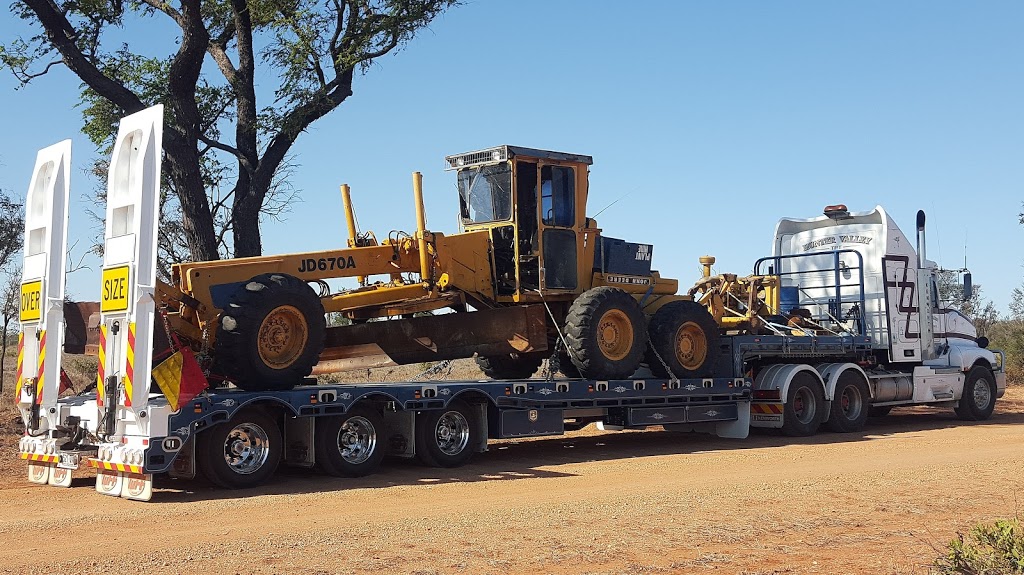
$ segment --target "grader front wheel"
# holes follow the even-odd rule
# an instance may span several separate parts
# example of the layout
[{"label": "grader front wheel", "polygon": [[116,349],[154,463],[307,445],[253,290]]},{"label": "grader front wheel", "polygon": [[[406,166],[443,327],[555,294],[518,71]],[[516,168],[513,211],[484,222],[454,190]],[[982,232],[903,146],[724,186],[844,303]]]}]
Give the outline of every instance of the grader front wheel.
[{"label": "grader front wheel", "polygon": [[668,377],[672,375],[679,378],[708,377],[714,375],[719,339],[719,329],[714,319],[704,307],[694,302],[685,300],[671,302],[661,307],[651,319],[649,329],[650,339],[646,359],[651,370],[657,377]]},{"label": "grader front wheel", "polygon": [[262,274],[251,279],[233,294],[223,313],[218,327],[215,352],[218,370],[241,388],[253,391],[288,389],[293,387],[309,374],[318,360],[324,344],[325,322],[323,306],[315,292],[303,280],[284,274]]},{"label": "grader front wheel", "polygon": [[621,379],[629,377],[636,371],[643,357],[647,341],[643,312],[635,299],[621,289],[604,286],[589,290],[580,295],[572,304],[567,315],[565,332],[569,355],[582,377],[600,379]]}]

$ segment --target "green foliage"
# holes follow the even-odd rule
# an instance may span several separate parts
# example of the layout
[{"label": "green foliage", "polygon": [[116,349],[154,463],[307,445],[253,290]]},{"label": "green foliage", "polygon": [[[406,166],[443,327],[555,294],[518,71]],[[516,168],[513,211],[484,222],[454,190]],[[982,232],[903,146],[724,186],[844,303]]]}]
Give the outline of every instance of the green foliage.
[{"label": "green foliage", "polygon": [[1024,528],[1016,518],[1011,520],[998,520],[991,524],[977,524],[966,537],[961,533],[948,544],[946,554],[935,561],[935,567],[941,575],[1024,575]]},{"label": "green foliage", "polygon": [[[167,174],[161,208],[169,234],[161,240],[164,255],[189,252],[193,258],[211,259],[235,250],[235,255],[260,255],[259,224],[267,217],[275,218],[285,211],[293,196],[280,193],[287,172],[294,167],[288,152],[301,133],[352,95],[354,75],[367,71],[378,58],[401,48],[436,17],[459,0],[184,0],[172,3],[159,0],[20,0],[12,5],[13,14],[36,28],[32,34],[0,40],[0,69],[8,69],[23,86],[57,66],[67,65],[82,81],[83,130],[103,156],[108,156],[119,118],[160,102],[165,105],[164,133]],[[155,30],[146,43],[148,54],[139,54],[111,40],[124,28]],[[172,33],[166,35],[167,26],[151,26],[150,19],[172,24]],[[103,175],[103,164],[93,172]],[[263,90],[274,93],[265,99]]]}]

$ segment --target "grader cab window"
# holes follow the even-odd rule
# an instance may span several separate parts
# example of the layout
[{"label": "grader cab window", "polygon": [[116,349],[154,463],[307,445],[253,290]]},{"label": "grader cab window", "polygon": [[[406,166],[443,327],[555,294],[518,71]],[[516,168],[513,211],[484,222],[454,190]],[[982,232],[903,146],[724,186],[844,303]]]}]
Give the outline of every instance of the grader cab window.
[{"label": "grader cab window", "polygon": [[573,168],[557,166],[544,166],[541,171],[542,221],[545,226],[572,227],[575,221],[575,180]]},{"label": "grader cab window", "polygon": [[480,223],[507,220],[511,218],[512,197],[511,188],[511,171],[507,163],[462,169],[458,173],[458,185],[460,196],[461,217],[464,223]]}]

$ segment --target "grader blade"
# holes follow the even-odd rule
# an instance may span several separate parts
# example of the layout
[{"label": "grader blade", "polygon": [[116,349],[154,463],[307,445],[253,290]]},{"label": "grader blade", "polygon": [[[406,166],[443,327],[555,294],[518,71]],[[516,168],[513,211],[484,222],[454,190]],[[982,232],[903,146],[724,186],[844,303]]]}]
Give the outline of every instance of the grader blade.
[{"label": "grader blade", "polygon": [[340,327],[328,328],[325,344],[320,363],[313,370],[313,374],[334,372],[343,370],[436,361],[471,357],[475,352],[483,355],[540,352],[548,349],[544,306],[539,305],[502,308],[463,313],[453,313],[392,321],[379,321]]}]

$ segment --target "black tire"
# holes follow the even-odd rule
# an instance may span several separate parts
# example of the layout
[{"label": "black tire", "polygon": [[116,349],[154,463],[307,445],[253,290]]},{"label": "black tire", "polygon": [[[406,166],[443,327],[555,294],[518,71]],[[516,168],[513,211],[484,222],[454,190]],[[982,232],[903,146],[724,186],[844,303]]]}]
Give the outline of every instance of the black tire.
[{"label": "black tire", "polygon": [[383,433],[383,416],[369,405],[357,406],[343,415],[317,418],[315,430],[315,449],[316,459],[324,471],[332,475],[348,477],[361,477],[373,473],[379,466],[385,454],[385,447]]},{"label": "black tire", "polygon": [[[657,377],[665,378],[674,375],[678,378],[710,377],[714,375],[719,351],[719,327],[712,316],[704,306],[692,301],[679,300],[667,303],[652,316],[649,327],[649,341],[646,356],[646,361],[652,373]],[[671,373],[666,371],[666,363]]]},{"label": "black tire", "polygon": [[455,400],[444,408],[420,412],[416,418],[416,454],[421,463],[428,466],[448,468],[460,466],[469,461],[473,454],[478,426],[473,411],[463,401]]},{"label": "black tire", "polygon": [[604,379],[624,379],[632,375],[638,368],[643,358],[647,341],[647,332],[643,313],[637,301],[630,295],[621,289],[604,286],[588,290],[576,298],[570,307],[566,319],[565,338],[574,364],[583,378]]},{"label": "black tire", "polygon": [[801,437],[814,435],[820,426],[825,414],[823,390],[818,382],[809,373],[800,373],[795,376],[790,385],[784,407],[782,433],[788,436]]},{"label": "black tire", "polygon": [[974,421],[987,420],[993,412],[996,399],[996,390],[995,379],[990,369],[980,365],[975,365],[968,371],[964,386],[963,394],[955,411],[959,417],[964,420]]},{"label": "black tire", "polygon": [[[282,390],[292,388],[309,375],[323,348],[326,325],[323,306],[314,290],[300,279],[284,274],[262,274],[251,279],[233,294],[219,321],[215,349],[218,370],[241,388],[252,391]],[[265,345],[261,351],[261,340]]]},{"label": "black tire", "polygon": [[545,353],[525,353],[523,354],[512,354],[497,356],[477,356],[475,360],[478,366],[487,377],[493,379],[527,379],[535,373],[542,363],[545,357]]},{"label": "black tire", "polygon": [[869,409],[869,417],[874,418],[879,418],[887,416],[891,411],[893,406],[871,406]]},{"label": "black tire", "polygon": [[198,435],[196,456],[199,470],[211,483],[225,488],[236,489],[255,487],[263,483],[275,473],[283,454],[283,442],[280,428],[273,419],[261,411],[253,409],[245,409],[236,414],[230,421],[218,424]]},{"label": "black tire", "polygon": [[828,420],[826,424],[830,430],[839,433],[857,432],[864,429],[869,415],[870,403],[870,393],[867,383],[861,375],[853,370],[847,370],[840,376],[835,389]]},{"label": "black tire", "polygon": [[582,376],[579,370],[573,362],[569,355],[562,351],[559,355],[559,372],[565,377],[573,379],[580,379]]}]

